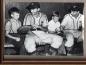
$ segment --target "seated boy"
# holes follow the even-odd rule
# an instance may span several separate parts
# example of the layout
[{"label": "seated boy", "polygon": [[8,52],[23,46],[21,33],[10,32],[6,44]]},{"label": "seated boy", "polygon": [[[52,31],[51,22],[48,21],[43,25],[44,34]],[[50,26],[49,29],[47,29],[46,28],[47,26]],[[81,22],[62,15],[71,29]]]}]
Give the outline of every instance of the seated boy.
[{"label": "seated boy", "polygon": [[59,16],[59,12],[55,11],[54,11],[52,16],[52,20],[49,21],[48,25],[48,29],[49,33],[60,33],[60,25]]},{"label": "seated boy", "polygon": [[17,50],[17,54],[19,54],[20,46],[21,48],[20,40],[20,36],[17,32],[17,31],[19,28],[20,26],[21,28],[21,22],[19,20],[20,12],[19,14],[19,9],[15,7],[11,7],[13,8],[9,9],[8,13],[9,13],[10,18],[6,23],[5,29],[6,33],[6,36],[8,40],[7,39],[8,43],[9,43],[13,44],[15,47],[16,52]]},{"label": "seated boy", "polygon": [[[59,13],[58,11],[53,11],[52,19],[49,21],[48,26],[48,32],[51,34],[57,34],[56,37],[58,35],[63,37],[64,34],[62,32],[60,28]],[[63,55],[66,53],[65,50],[64,44],[62,44],[58,49],[58,54]]]}]

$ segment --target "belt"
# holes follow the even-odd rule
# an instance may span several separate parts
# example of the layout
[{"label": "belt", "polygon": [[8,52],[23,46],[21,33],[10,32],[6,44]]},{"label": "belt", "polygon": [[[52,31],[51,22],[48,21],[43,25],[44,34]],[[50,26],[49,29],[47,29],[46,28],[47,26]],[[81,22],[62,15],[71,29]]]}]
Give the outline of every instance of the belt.
[{"label": "belt", "polygon": [[36,29],[29,29],[32,31],[38,30],[42,31],[42,29],[38,28]]},{"label": "belt", "polygon": [[77,29],[63,29],[66,30],[79,30]]}]

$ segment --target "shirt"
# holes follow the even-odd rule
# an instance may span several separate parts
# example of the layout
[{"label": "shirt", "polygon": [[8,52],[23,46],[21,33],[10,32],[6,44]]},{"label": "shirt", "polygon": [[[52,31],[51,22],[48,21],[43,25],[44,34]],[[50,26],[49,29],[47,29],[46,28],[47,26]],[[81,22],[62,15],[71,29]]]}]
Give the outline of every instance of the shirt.
[{"label": "shirt", "polygon": [[24,21],[23,25],[32,25],[30,26],[37,25],[43,25],[41,26],[46,27],[48,23],[48,20],[46,15],[42,13],[40,13],[38,18],[35,18],[31,13],[27,13],[24,19]]},{"label": "shirt", "polygon": [[52,21],[49,21],[48,26],[48,30],[51,31],[55,31],[57,29],[61,30],[60,29],[60,22],[58,21],[59,22],[54,22],[54,20],[50,20]]},{"label": "shirt", "polygon": [[[78,38],[81,34],[84,36],[84,30],[83,31],[78,31],[79,27],[82,26],[83,30],[84,28],[84,15],[80,14],[79,14],[77,18],[73,17],[71,14],[67,14],[67,16],[66,14],[61,24],[62,27],[64,27],[64,32],[67,33],[71,33],[75,36],[74,37]],[[84,37],[83,36],[83,38],[84,38]]]},{"label": "shirt", "polygon": [[6,23],[6,25],[5,30],[9,32],[10,33],[17,33],[18,28],[21,26],[21,22],[19,20],[11,19]]},{"label": "shirt", "polygon": [[84,27],[83,23],[84,25],[84,15],[80,14],[79,15],[77,18],[73,17],[71,14],[67,14],[67,16],[66,14],[61,24],[61,26],[62,26],[66,29],[75,30],[79,29],[79,26],[83,25],[83,27]]},{"label": "shirt", "polygon": [[33,16],[34,20],[35,20],[34,24],[36,25],[40,25],[39,20],[40,22],[41,15],[40,13],[38,17]]}]

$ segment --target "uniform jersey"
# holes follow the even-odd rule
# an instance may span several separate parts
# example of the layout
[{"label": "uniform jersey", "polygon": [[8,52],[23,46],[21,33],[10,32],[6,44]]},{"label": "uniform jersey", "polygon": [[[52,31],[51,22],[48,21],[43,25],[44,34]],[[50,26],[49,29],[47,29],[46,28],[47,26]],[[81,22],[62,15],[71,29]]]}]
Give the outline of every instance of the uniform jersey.
[{"label": "uniform jersey", "polygon": [[79,29],[79,26],[82,25],[83,21],[84,22],[83,18],[84,20],[84,16],[82,14],[78,14],[80,15],[76,18],[71,15],[72,14],[67,14],[64,18],[61,24],[61,25],[65,27],[65,29],[69,29],[73,30],[76,29],[74,30]]},{"label": "uniform jersey", "polygon": [[18,28],[21,26],[21,22],[19,20],[11,19],[6,23],[6,28],[5,26],[6,31],[8,31],[10,33],[17,33]]},{"label": "uniform jersey", "polygon": [[54,20],[50,20],[52,21],[49,21],[48,26],[48,30],[50,31],[54,31],[55,33],[56,29],[60,30],[60,22],[56,22],[55,24]]},{"label": "uniform jersey", "polygon": [[67,14],[67,16],[66,14],[61,24],[61,26],[63,26],[65,30],[63,31],[68,32],[72,33],[75,37],[78,37],[80,35],[80,31],[78,31],[78,30],[80,26],[84,27],[84,15],[80,14],[79,15],[77,18],[73,17],[71,14]]},{"label": "uniform jersey", "polygon": [[30,26],[37,25],[41,25],[45,27],[47,26],[48,22],[47,16],[45,14],[41,13],[40,12],[38,17],[34,17],[31,13],[27,13],[29,14],[25,14],[27,15],[25,16],[23,25],[32,25]]},{"label": "uniform jersey", "polygon": [[67,14],[64,18],[61,24],[62,27],[64,27],[64,32],[66,36],[67,41],[65,42],[65,46],[68,47],[72,47],[74,44],[74,38],[77,38],[79,42],[79,39],[84,39],[84,35],[83,31],[80,31],[78,30],[81,25],[84,29],[84,15],[80,14],[79,15],[77,18],[73,17],[71,14]]}]

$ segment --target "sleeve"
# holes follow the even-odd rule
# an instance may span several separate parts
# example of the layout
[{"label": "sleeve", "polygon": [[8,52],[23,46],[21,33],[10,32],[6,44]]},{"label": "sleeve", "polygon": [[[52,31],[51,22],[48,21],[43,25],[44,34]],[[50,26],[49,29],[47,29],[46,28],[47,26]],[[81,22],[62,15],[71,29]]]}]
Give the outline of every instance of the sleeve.
[{"label": "sleeve", "polygon": [[69,19],[67,15],[63,18],[61,25],[63,27],[65,27],[67,25],[68,19]]},{"label": "sleeve", "polygon": [[57,24],[56,30],[57,29],[59,32],[61,28],[60,29],[61,25],[59,21]]},{"label": "sleeve", "polygon": [[41,18],[43,18],[42,21],[42,25],[43,27],[47,27],[48,23],[48,19],[46,15],[45,15]]},{"label": "sleeve", "polygon": [[82,15],[82,29],[83,27],[82,33],[82,37],[84,41],[84,15]]},{"label": "sleeve", "polygon": [[23,26],[22,25],[21,21],[19,21],[19,27]]},{"label": "sleeve", "polygon": [[28,14],[27,14],[24,19],[23,25],[30,25],[30,19]]},{"label": "sleeve", "polygon": [[11,22],[8,21],[6,24],[5,29],[6,32],[10,32],[11,30]]},{"label": "sleeve", "polygon": [[82,26],[84,29],[84,15],[82,15]]},{"label": "sleeve", "polygon": [[48,30],[50,31],[52,27],[51,21],[49,21],[48,24]]},{"label": "sleeve", "polygon": [[80,15],[82,16],[79,18],[78,24],[78,28],[82,27],[83,29],[84,27],[84,15]]}]

